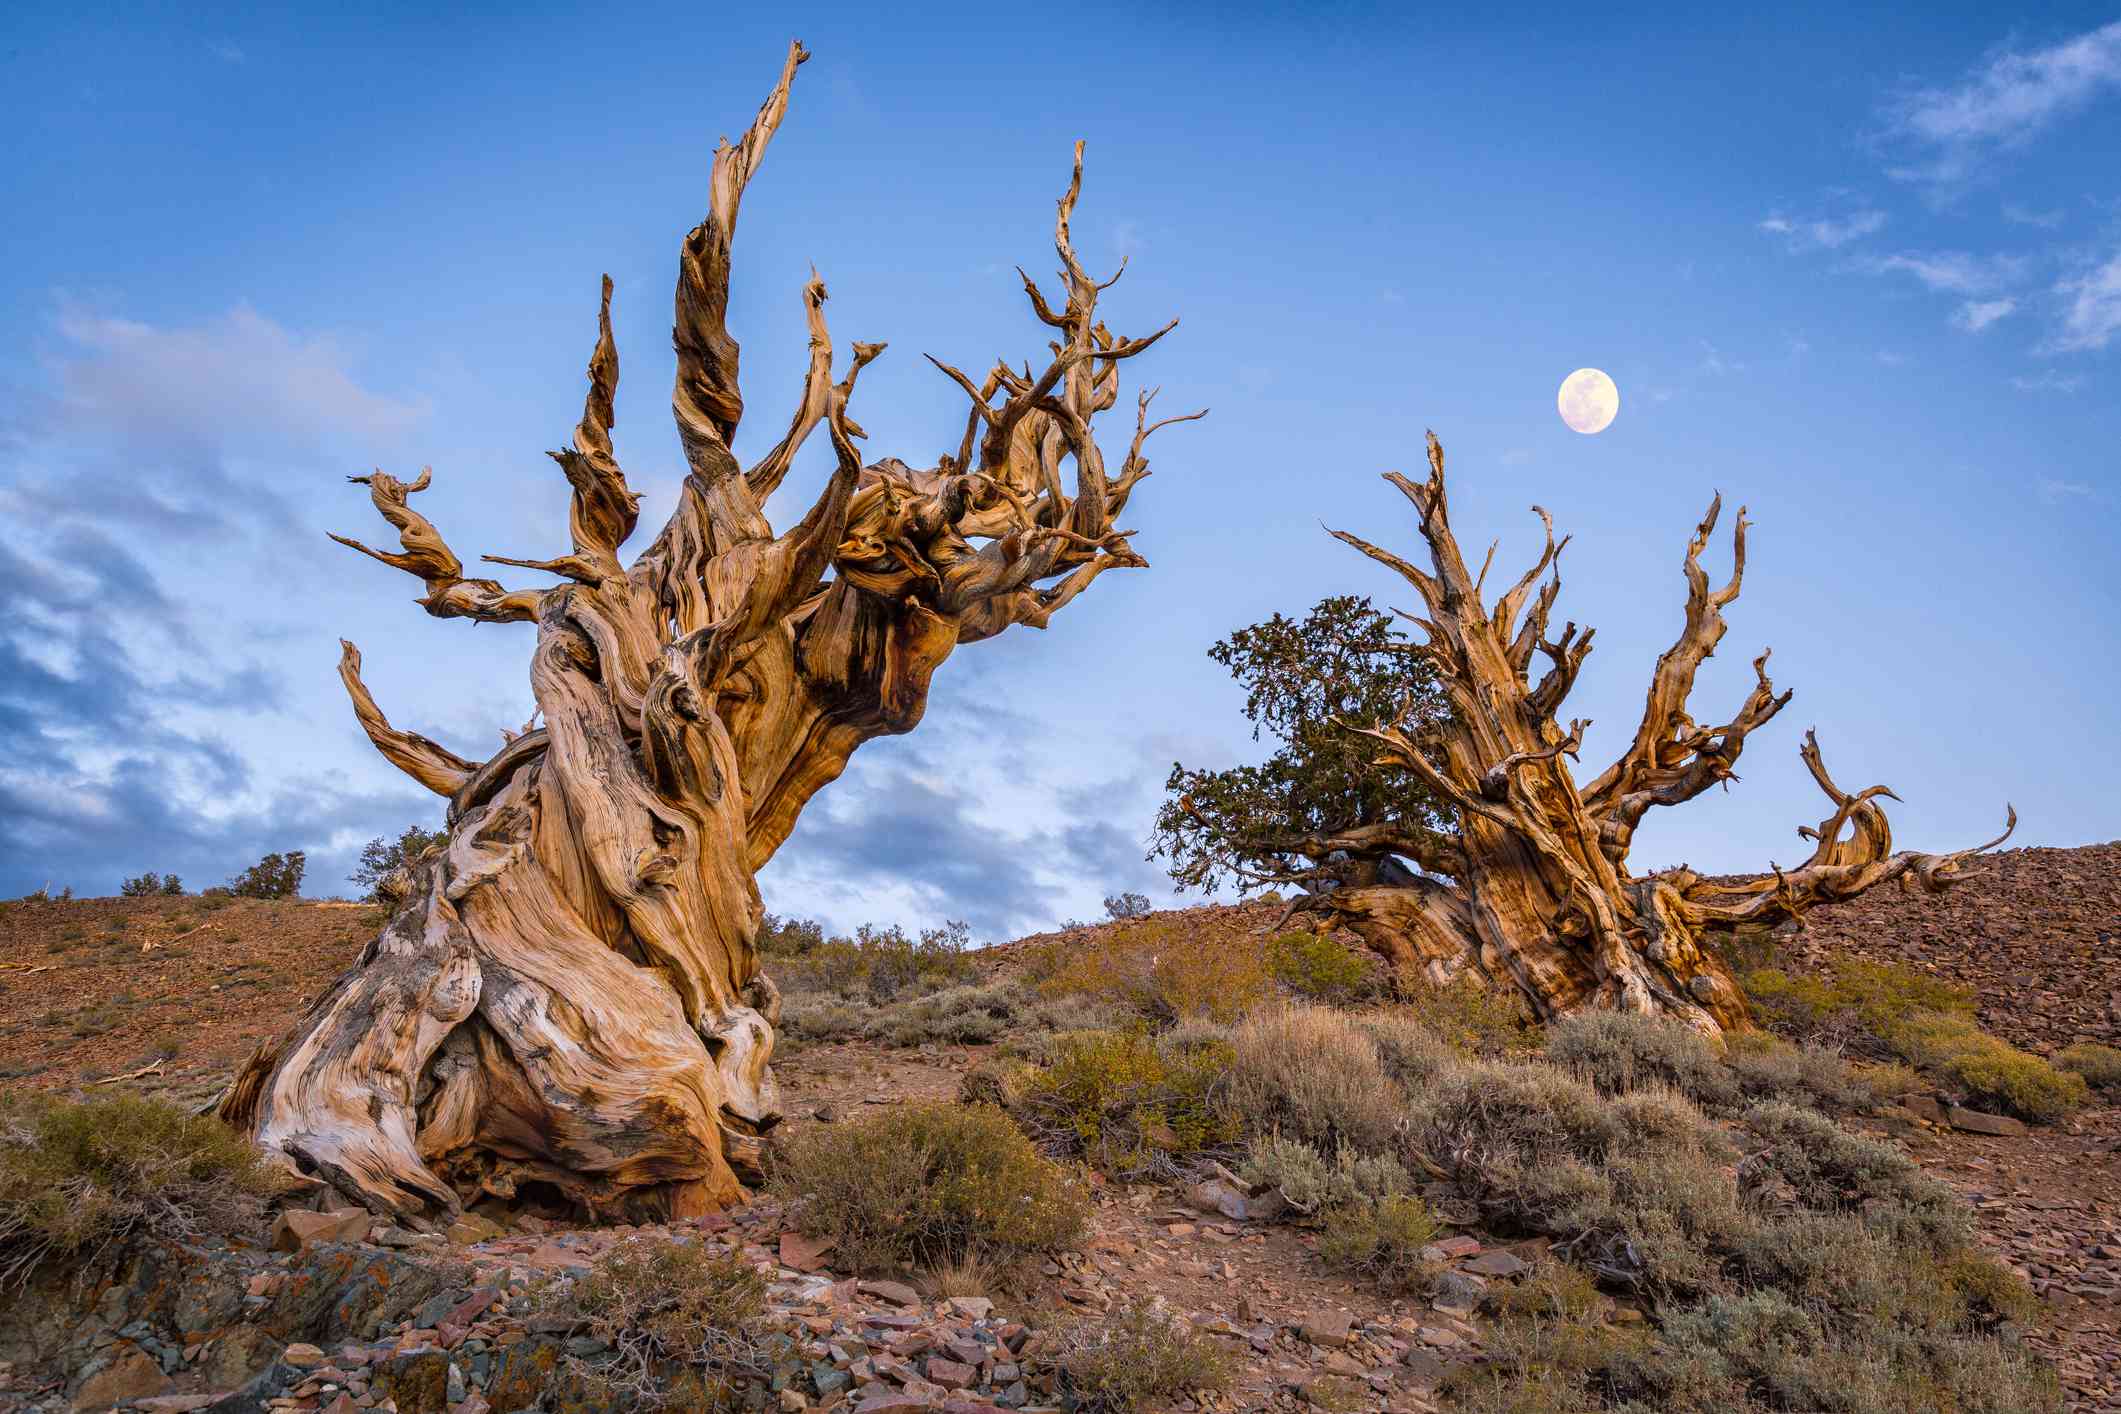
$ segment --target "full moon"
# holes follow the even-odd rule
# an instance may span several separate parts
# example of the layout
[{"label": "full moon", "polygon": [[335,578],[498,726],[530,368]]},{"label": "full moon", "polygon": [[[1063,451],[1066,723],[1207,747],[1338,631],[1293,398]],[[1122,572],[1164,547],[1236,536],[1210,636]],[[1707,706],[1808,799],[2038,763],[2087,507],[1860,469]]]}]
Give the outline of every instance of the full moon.
[{"label": "full moon", "polygon": [[1619,409],[1619,393],[1613,379],[1597,368],[1582,368],[1570,374],[1561,384],[1557,396],[1558,411],[1562,421],[1574,431],[1586,435],[1600,433],[1612,423]]}]

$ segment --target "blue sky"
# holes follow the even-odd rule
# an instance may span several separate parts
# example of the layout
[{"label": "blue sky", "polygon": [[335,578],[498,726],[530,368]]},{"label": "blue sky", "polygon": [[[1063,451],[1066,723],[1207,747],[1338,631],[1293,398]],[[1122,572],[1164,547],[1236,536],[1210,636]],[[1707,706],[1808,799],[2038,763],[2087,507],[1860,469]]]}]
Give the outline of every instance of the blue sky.
[{"label": "blue sky", "polygon": [[[1108,575],[1041,634],[1021,629],[953,657],[914,736],[872,743],[817,801],[762,881],[771,907],[842,924],[965,917],[990,938],[1094,913],[1108,891],[1164,892],[1142,848],[1169,763],[1224,765],[1256,752],[1207,644],[1235,627],[1345,591],[1401,599],[1401,587],[1322,533],[1321,522],[1416,550],[1408,507],[1376,475],[1418,465],[1424,426],[1445,440],[1461,536],[1519,563],[1536,551],[1535,501],[1571,533],[1560,612],[1599,630],[1571,711],[1594,719],[1583,759],[1598,767],[1629,737],[1652,662],[1678,628],[1683,540],[1715,488],[1752,508],[1752,560],[1724,652],[1703,675],[1696,712],[1719,720],[1743,695],[1760,645],[1796,701],[1751,741],[1739,786],[1645,825],[1636,860],[1734,870],[1797,857],[1795,826],[1824,814],[1795,749],[1812,724],[1844,785],[1890,782],[1903,845],[1944,849],[1987,837],[2014,800],[2024,843],[2072,845],[2121,835],[2118,511],[2121,391],[2121,13],[2111,5],[1758,13],[1678,28],[1659,10],[1167,7],[1155,14],[1087,4],[1058,17],[975,6],[879,19],[874,6],[255,14],[183,6],[10,16],[0,36],[12,136],[0,247],[0,553],[11,593],[0,627],[0,896],[50,883],[100,893],[143,868],[216,883],[267,848],[308,848],[312,894],[337,892],[360,841],[440,811],[361,739],[332,672],[344,634],[393,718],[479,756],[528,715],[528,631],[427,619],[407,579],[323,539],[386,534],[347,473],[436,469],[424,507],[462,554],[550,555],[565,532],[565,486],[545,458],[577,414],[600,272],[613,275],[622,370],[617,444],[651,527],[670,510],[681,464],[667,418],[669,297],[677,241],[700,214],[713,142],[747,123],[794,33],[815,52],[743,216],[732,321],[744,347],[751,450],[776,438],[801,381],[800,283],[813,261],[829,284],[834,335],[891,342],[856,394],[869,452],[927,465],[956,439],[964,400],[919,354],[973,366],[1043,348],[1010,267],[1044,272],[1071,140],[1090,143],[1077,243],[1093,266],[1132,262],[1105,306],[1123,331],[1184,322],[1127,372],[1212,417],[1165,433],[1128,517],[1152,570]],[[1621,416],[1596,438],[1560,425],[1554,389],[1584,364],[1617,379]],[[799,516],[826,469],[816,445],[771,509]]]}]

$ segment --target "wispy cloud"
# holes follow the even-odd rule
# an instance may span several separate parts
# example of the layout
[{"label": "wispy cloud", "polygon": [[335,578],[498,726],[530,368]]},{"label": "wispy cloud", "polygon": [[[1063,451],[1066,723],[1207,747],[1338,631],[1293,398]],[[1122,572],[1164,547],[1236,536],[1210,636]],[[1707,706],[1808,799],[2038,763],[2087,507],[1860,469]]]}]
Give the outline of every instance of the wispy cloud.
[{"label": "wispy cloud", "polygon": [[2023,257],[2004,255],[1979,256],[1959,251],[1932,252],[1904,252],[1867,261],[1861,267],[1875,273],[1900,273],[1909,275],[1932,291],[1965,295],[1986,293],[2022,279],[2028,265]]},{"label": "wispy cloud", "polygon": [[1758,223],[1759,230],[1785,239],[1793,250],[1818,249],[1836,249],[1883,230],[1888,219],[1885,213],[1875,210],[1863,210],[1845,218],[1824,217],[1805,219],[1792,218],[1777,212]]},{"label": "wispy cloud", "polygon": [[2054,229],[2062,225],[2066,217],[2066,212],[2060,209],[2049,211],[2036,211],[2015,203],[2006,203],[2001,209],[2001,215],[2006,222],[2043,229]]},{"label": "wispy cloud", "polygon": [[1977,333],[1984,331],[1999,320],[2011,314],[2017,307],[2017,300],[2008,297],[1983,301],[1969,301],[1963,304],[1953,317],[1953,322],[1961,328]]},{"label": "wispy cloud", "polygon": [[1910,91],[1888,106],[1888,135],[1921,154],[1912,162],[1891,170],[1896,179],[1936,185],[1959,184],[1978,174],[1996,154],[2018,147],[2049,126],[2121,86],[2121,20],[2037,50],[1998,50],[1955,83]]},{"label": "wispy cloud", "polygon": [[2062,327],[2054,342],[2054,347],[2062,351],[2085,351],[2105,348],[2121,330],[2121,251],[2117,251],[2111,258],[2082,276],[2065,279],[2056,285],[2056,292],[2065,297]]},{"label": "wispy cloud", "polygon": [[[270,848],[310,850],[313,892],[339,888],[358,841],[433,810],[410,785],[355,786],[337,768],[343,725],[319,747],[311,678],[295,686],[264,647],[286,628],[256,595],[257,566],[293,542],[299,508],[274,485],[293,467],[314,475],[339,458],[344,441],[372,447],[409,431],[423,411],[362,386],[330,343],[296,334],[246,308],[196,326],[151,325],[64,307],[54,321],[44,389],[0,389],[0,566],[17,612],[0,621],[0,895],[51,882],[99,892],[143,868],[179,872],[195,885],[214,882]],[[297,596],[317,590],[298,553],[271,575]],[[306,744],[276,756],[272,742]]]},{"label": "wispy cloud", "polygon": [[2104,500],[2104,495],[2096,487],[2083,482],[2043,478],[2036,485],[2042,500],[2052,503],[2073,499]]},{"label": "wispy cloud", "polygon": [[2053,370],[2047,370],[2035,375],[2027,376],[2023,375],[2013,376],[2009,381],[2013,388],[2026,392],[2039,392],[2048,391],[2068,394],[2077,392],[2086,381],[2082,375],[2074,374],[2065,375]]},{"label": "wispy cloud", "polygon": [[208,41],[207,47],[208,52],[221,61],[230,64],[242,64],[246,59],[245,51],[233,43],[225,40]]},{"label": "wispy cloud", "polygon": [[1721,375],[1745,371],[1747,365],[1742,361],[1726,358],[1719,349],[1707,340],[1697,340],[1704,354],[1699,365],[1700,370],[1711,375]]},{"label": "wispy cloud", "polygon": [[1888,350],[1879,350],[1876,354],[1877,361],[1885,366],[1897,367],[1906,364],[1906,356],[1899,352]]}]

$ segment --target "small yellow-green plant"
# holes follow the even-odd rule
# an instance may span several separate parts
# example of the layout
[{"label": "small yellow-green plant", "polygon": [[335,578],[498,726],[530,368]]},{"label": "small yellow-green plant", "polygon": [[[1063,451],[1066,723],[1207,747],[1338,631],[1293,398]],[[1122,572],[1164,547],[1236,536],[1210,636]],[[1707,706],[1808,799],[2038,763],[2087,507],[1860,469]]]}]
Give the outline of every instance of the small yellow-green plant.
[{"label": "small yellow-green plant", "polygon": [[1057,1034],[1046,1049],[1044,1065],[1003,1062],[996,1075],[994,1098],[1006,1104],[1026,1129],[1049,1147],[1081,1156],[1106,1173],[1131,1175],[1168,1170],[1172,1158],[1229,1144],[1239,1137],[1240,1123],[1227,1098],[1233,1048],[1220,1039],[1154,1038],[1138,1031],[1089,1031]]},{"label": "small yellow-green plant", "polygon": [[2029,1120],[2045,1123],[2065,1116],[2082,1107],[2089,1099],[2089,1088],[2083,1075],[2059,1069],[1981,1030],[1966,1016],[1916,1012],[1892,1026],[1887,1037],[1898,1051],[1918,1067],[1937,1073],[1977,1103],[1992,1105]]},{"label": "small yellow-green plant", "polygon": [[1419,978],[1402,977],[1399,981],[1400,1006],[1414,1019],[1462,1054],[1486,1058],[1521,1055],[1541,1048],[1544,1035],[1513,987],[1488,985],[1469,973],[1441,987]]},{"label": "small yellow-green plant", "polygon": [[1379,1198],[1361,1198],[1333,1209],[1326,1214],[1318,1248],[1319,1256],[1328,1267],[1368,1279],[1389,1296],[1422,1290],[1434,1279],[1438,1266],[1421,1258],[1422,1249],[1434,1241],[1439,1231],[1434,1215],[1422,1200],[1406,1193]]},{"label": "small yellow-green plant", "polygon": [[1148,917],[1121,922],[1084,938],[1031,951],[1026,961],[1031,978],[1046,995],[1080,997],[1123,1009],[1158,1026],[1189,1018],[1225,1022],[1239,1018],[1262,1004],[1271,994],[1269,970],[1262,950],[1249,939],[1186,929],[1167,919]]},{"label": "small yellow-green plant", "polygon": [[1266,962],[1275,980],[1301,997],[1331,1004],[1349,1004],[1374,994],[1376,972],[1368,953],[1349,947],[1329,934],[1293,930],[1267,939],[1265,947]]},{"label": "small yellow-green plant", "polygon": [[276,1184],[251,1144],[215,1119],[194,1115],[164,1103],[126,1095],[74,1104],[28,1095],[0,1102],[0,1282],[24,1275],[47,1256],[81,1259],[142,1231],[172,1238],[231,1231],[252,1219]]},{"label": "small yellow-green plant", "polygon": [[2121,1088],[2121,1049],[2096,1043],[2080,1042],[2067,1047],[2053,1058],[2056,1068],[2081,1076],[2092,1087],[2102,1090]]}]

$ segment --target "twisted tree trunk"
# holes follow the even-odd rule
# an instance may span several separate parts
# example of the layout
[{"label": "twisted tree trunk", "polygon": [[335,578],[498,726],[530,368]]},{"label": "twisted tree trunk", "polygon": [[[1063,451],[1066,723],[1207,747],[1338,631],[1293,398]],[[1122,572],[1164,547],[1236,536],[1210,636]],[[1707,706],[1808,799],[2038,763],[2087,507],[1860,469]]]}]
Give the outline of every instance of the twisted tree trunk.
[{"label": "twisted tree trunk", "polygon": [[[974,399],[960,447],[923,472],[890,458],[864,467],[847,407],[858,373],[884,346],[856,343],[839,382],[816,276],[802,292],[811,337],[804,391],[785,438],[748,471],[731,454],[741,416],[737,348],[724,323],[738,204],[783,116],[803,49],[793,44],[778,83],[741,141],[716,151],[707,217],[683,243],[676,294],[674,414],[689,467],[678,510],[630,567],[618,559],[638,511],[610,443],[618,371],[606,278],[588,396],[570,448],[552,454],[573,489],[570,553],[548,561],[485,557],[562,576],[556,588],[516,591],[473,577],[409,500],[430,478],[357,477],[402,541],[399,554],[332,537],[424,581],[429,614],[536,626],[530,675],[539,715],[487,762],[471,762],[388,722],[360,681],[360,653],[345,643],[340,671],[362,725],[382,755],[449,801],[447,842],[386,883],[391,919],[358,960],[277,1042],[259,1048],[224,1095],[218,1112],[286,1164],[375,1209],[411,1220],[540,1184],[596,1215],[690,1215],[738,1200],[780,1111],[769,1064],[779,1003],[753,945],[763,912],[754,876],[787,837],[803,807],[869,738],[911,730],[922,716],[931,675],[956,646],[1047,620],[1107,568],[1144,565],[1114,523],[1144,475],[1148,392],[1123,466],[1109,477],[1090,423],[1117,400],[1118,364],[1160,338],[1116,339],[1095,316],[1098,293],[1069,239],[1083,149],[1055,225],[1067,299],[1057,312],[1025,276],[1034,313],[1054,331],[1050,366],[1038,377],[998,363],[982,385],[939,363]],[[760,509],[820,423],[838,457],[823,494],[798,525],[777,537]]]},{"label": "twisted tree trunk", "polygon": [[[1417,508],[1432,567],[1426,570],[1343,531],[1334,536],[1401,574],[1423,598],[1421,653],[1436,667],[1453,710],[1438,722],[1364,730],[1382,746],[1378,764],[1413,772],[1457,812],[1455,833],[1404,822],[1328,837],[1250,842],[1251,853],[1306,857],[1313,867],[1280,872],[1289,881],[1340,880],[1294,905],[1347,924],[1381,955],[1440,984],[1468,974],[1518,989],[1543,1019],[1596,1007],[1669,1014],[1711,1034],[1749,1024],[1744,996],[1701,939],[1708,927],[1789,920],[1889,880],[1909,878],[1934,891],[1950,884],[1967,858],[2004,841],[2017,823],[1989,844],[1941,855],[1894,851],[1878,785],[1852,795],[1835,785],[1808,730],[1801,756],[1834,808],[1818,826],[1799,830],[1817,846],[1803,865],[1748,882],[1719,884],[1684,867],[1637,877],[1626,866],[1633,832],[1650,807],[1680,805],[1732,776],[1745,740],[1789,701],[1767,678],[1765,651],[1754,662],[1756,685],[1728,723],[1701,727],[1686,710],[1697,670],[1725,635],[1722,609],[1738,596],[1746,559],[1744,511],[1733,530],[1733,573],[1714,589],[1698,560],[1721,516],[1718,496],[1685,551],[1686,619],[1678,640],[1658,661],[1641,723],[1625,755],[1582,788],[1566,764],[1579,754],[1585,720],[1561,726],[1556,718],[1591,647],[1592,631],[1569,623],[1550,640],[1548,616],[1560,589],[1557,544],[1547,512],[1535,507],[1548,533],[1539,561],[1489,608],[1482,594],[1489,562],[1470,574],[1450,525],[1441,446],[1430,436],[1428,479],[1386,476]],[[1536,685],[1529,674],[1536,653],[1549,663]],[[1402,859],[1416,862],[1421,873],[1379,867]]]}]

